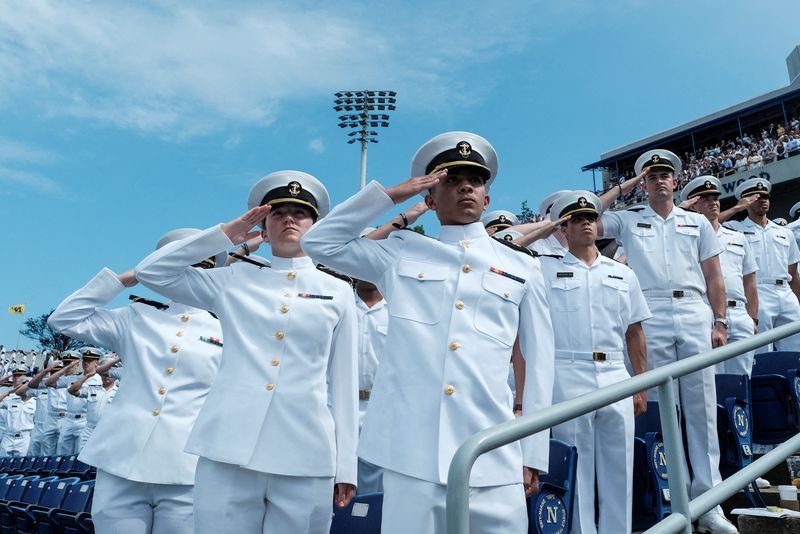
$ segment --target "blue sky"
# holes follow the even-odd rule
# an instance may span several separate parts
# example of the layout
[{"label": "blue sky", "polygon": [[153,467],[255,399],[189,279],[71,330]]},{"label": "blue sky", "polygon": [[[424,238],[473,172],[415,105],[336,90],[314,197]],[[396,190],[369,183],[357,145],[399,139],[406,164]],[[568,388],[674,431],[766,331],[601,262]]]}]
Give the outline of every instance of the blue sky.
[{"label": "blue sky", "polygon": [[[76,0],[0,2],[0,202],[4,259],[0,264],[0,344],[14,346],[21,317],[8,314],[5,307],[25,303],[28,317],[47,312],[106,265],[119,273],[135,265],[168,229],[184,226],[204,227],[232,219],[244,210],[249,187],[261,176],[280,169],[301,169],[318,177],[328,186],[334,205],[356,191],[360,154],[337,126],[331,98],[338,89],[396,89],[399,102],[388,129],[382,131],[379,144],[370,146],[368,176],[388,184],[407,178],[411,157],[421,143],[444,130],[472,130],[491,140],[500,155],[500,171],[492,191],[492,207],[518,212],[522,199],[534,206],[552,190],[591,187],[591,174],[579,170],[602,152],[788,84],[785,58],[799,42],[800,3],[773,0],[685,2],[614,1],[382,2],[273,2],[217,1],[89,2]],[[430,213],[420,221],[430,228],[436,226]],[[30,349],[34,342],[22,339],[19,346]],[[113,304],[125,305],[127,292]]]}]

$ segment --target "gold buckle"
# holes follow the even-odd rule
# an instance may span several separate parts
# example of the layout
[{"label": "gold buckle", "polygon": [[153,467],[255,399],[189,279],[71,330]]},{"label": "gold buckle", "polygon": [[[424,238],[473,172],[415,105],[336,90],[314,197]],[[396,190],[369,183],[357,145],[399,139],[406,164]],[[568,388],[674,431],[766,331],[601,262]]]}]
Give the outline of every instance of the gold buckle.
[{"label": "gold buckle", "polygon": [[682,290],[676,290],[674,291],[673,292],[673,298],[680,298],[684,297],[684,291]]},{"label": "gold buckle", "polygon": [[359,400],[369,400],[370,396],[370,390],[366,389],[362,390],[359,390]]},{"label": "gold buckle", "polygon": [[775,281],[776,285],[782,285],[784,284],[784,280],[783,279],[779,279]]},{"label": "gold buckle", "polygon": [[605,361],[606,359],[606,353],[602,352],[592,352],[592,357],[594,361]]}]

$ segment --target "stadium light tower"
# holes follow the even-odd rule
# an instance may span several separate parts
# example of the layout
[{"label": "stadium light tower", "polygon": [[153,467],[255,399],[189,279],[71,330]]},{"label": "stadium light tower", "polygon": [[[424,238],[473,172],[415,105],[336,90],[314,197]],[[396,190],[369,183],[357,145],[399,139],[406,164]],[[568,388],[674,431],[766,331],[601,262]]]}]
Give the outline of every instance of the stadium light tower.
[{"label": "stadium light tower", "polygon": [[359,189],[365,187],[367,154],[367,144],[378,142],[378,133],[377,128],[389,126],[389,112],[396,110],[396,92],[389,90],[361,90],[357,91],[342,91],[335,93],[334,110],[343,114],[339,116],[339,127],[343,129],[350,128],[348,144],[353,144],[358,140],[361,144],[361,163]]}]

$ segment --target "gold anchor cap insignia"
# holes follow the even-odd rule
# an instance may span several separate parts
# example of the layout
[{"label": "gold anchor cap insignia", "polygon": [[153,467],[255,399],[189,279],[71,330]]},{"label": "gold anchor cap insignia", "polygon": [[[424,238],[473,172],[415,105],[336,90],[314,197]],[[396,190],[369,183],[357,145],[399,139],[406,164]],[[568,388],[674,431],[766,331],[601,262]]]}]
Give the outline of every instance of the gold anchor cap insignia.
[{"label": "gold anchor cap insignia", "polygon": [[499,217],[499,221],[502,222],[506,222],[506,220],[507,220],[505,215],[501,214]]},{"label": "gold anchor cap insignia", "polygon": [[586,197],[581,197],[578,199],[578,203],[581,207],[585,207],[587,204],[587,200],[584,198]]},{"label": "gold anchor cap insignia", "polygon": [[457,144],[457,148],[460,155],[464,158],[468,158],[471,154],[472,148],[470,144],[466,141],[462,141]]},{"label": "gold anchor cap insignia", "polygon": [[654,154],[651,159],[652,162],[654,163],[658,163],[660,159],[660,157],[658,154]]},{"label": "gold anchor cap insignia", "polygon": [[291,195],[295,197],[299,195],[302,189],[302,187],[300,183],[296,181],[293,181],[288,184],[288,190]]}]

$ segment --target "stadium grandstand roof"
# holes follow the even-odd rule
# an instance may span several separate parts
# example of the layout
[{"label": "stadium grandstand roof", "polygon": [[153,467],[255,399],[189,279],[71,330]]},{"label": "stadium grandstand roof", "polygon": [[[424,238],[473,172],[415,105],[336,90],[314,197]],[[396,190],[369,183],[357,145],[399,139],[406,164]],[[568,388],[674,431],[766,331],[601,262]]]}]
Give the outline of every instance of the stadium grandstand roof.
[{"label": "stadium grandstand roof", "polygon": [[[695,130],[704,129],[729,120],[739,115],[752,113],[776,104],[788,98],[795,96],[800,96],[800,76],[795,75],[789,85],[710,114],[631,143],[602,154],[600,160],[582,167],[583,172],[606,167],[624,157],[650,149],[687,135]],[[791,54],[800,54],[800,45]],[[790,65],[790,78],[793,73]],[[786,59],[788,63],[792,56]]]}]

